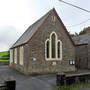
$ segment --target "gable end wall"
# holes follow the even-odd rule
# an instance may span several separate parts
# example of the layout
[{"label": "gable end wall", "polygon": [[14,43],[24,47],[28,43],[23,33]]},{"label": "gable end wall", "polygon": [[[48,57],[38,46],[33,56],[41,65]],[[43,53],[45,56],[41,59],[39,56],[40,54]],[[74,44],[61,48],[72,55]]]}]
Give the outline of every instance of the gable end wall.
[{"label": "gable end wall", "polygon": [[[34,73],[52,73],[64,71],[63,72],[71,71],[75,71],[75,66],[73,65],[69,65],[69,60],[75,60],[75,48],[70,39],[66,33],[65,30],[62,29],[64,29],[57,18],[56,17],[56,22],[52,22],[51,17],[52,15],[56,15],[53,13],[52,12],[50,17],[50,14],[49,16],[42,25],[33,36],[28,42],[25,48],[25,54],[26,54],[24,59],[25,59],[26,62],[27,60],[27,72],[31,74]],[[63,45],[63,57],[62,61],[47,61],[45,59],[45,41],[48,37],[49,38],[50,35],[52,31],[55,31],[57,33],[58,37],[58,39],[60,39],[62,41]],[[56,62],[56,65],[55,66],[51,65],[54,63],[53,62]],[[33,60],[35,57],[36,61]]]}]

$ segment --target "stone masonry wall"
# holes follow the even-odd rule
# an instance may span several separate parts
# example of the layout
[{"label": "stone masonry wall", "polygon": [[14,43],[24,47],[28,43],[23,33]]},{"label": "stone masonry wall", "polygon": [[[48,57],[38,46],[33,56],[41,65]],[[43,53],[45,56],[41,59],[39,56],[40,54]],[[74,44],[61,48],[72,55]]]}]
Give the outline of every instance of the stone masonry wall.
[{"label": "stone masonry wall", "polygon": [[[52,13],[46,20],[43,25],[39,28],[37,29],[39,29],[33,36],[29,41],[26,45],[25,43],[25,49],[24,53],[25,51],[24,59],[26,63],[25,66],[27,68],[26,71],[28,74],[39,73],[52,73],[59,72],[63,71],[61,72],[75,71],[75,65],[69,65],[69,60],[75,60],[75,48],[69,38],[66,33],[63,29],[62,24],[61,25],[56,17],[56,21],[54,22],[52,21],[52,17],[50,17],[56,14]],[[62,53],[63,57],[61,61],[54,61],[56,60],[50,61],[46,61],[45,58],[45,41],[48,37],[49,38],[50,35],[52,31],[55,31],[57,33],[58,37],[58,39],[62,41],[63,46]],[[56,62],[56,65],[53,65],[54,62]]]},{"label": "stone masonry wall", "polygon": [[90,42],[88,42],[88,55],[87,53],[88,61],[88,69],[90,69]]},{"label": "stone masonry wall", "polygon": [[87,69],[88,67],[88,45],[79,45],[77,46],[76,47],[76,67],[79,69]]}]

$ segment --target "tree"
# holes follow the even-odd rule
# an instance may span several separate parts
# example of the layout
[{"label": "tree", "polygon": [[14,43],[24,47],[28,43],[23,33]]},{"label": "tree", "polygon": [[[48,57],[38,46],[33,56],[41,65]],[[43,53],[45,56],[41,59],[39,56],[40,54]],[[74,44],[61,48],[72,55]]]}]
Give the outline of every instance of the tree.
[{"label": "tree", "polygon": [[80,35],[86,34],[85,30],[83,30],[79,32],[79,36]]}]

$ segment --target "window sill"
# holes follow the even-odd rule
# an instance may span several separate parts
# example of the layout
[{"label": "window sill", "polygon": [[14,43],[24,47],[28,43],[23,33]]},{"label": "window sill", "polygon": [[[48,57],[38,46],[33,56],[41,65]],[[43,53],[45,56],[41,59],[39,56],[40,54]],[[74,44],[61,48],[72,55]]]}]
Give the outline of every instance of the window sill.
[{"label": "window sill", "polygon": [[46,59],[46,61],[61,61],[63,59],[59,58],[61,59],[53,58],[49,58],[51,59]]}]

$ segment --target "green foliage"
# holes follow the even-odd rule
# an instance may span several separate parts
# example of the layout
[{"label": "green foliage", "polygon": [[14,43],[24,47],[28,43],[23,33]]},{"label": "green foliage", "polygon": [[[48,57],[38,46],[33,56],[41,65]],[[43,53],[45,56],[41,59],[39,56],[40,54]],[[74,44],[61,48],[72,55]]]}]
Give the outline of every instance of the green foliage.
[{"label": "green foliage", "polygon": [[79,36],[80,35],[86,34],[85,30],[83,30],[79,32]]},{"label": "green foliage", "polygon": [[52,90],[76,90],[84,88],[90,88],[90,82],[86,83],[80,83],[69,85],[61,86],[57,86]]},{"label": "green foliage", "polygon": [[9,60],[10,55],[9,51],[3,51],[5,52],[0,52],[0,60]]},{"label": "green foliage", "polygon": [[0,60],[0,62],[9,62],[9,60]]},{"label": "green foliage", "polygon": [[70,36],[72,37],[80,35],[82,35],[86,34],[86,30],[89,28],[90,28],[89,26],[88,28],[84,28],[83,30],[78,33],[76,32],[73,34],[72,35],[69,31]]},{"label": "green foliage", "polygon": [[5,52],[0,52],[0,57],[4,56],[9,54],[9,51],[3,51]]}]

